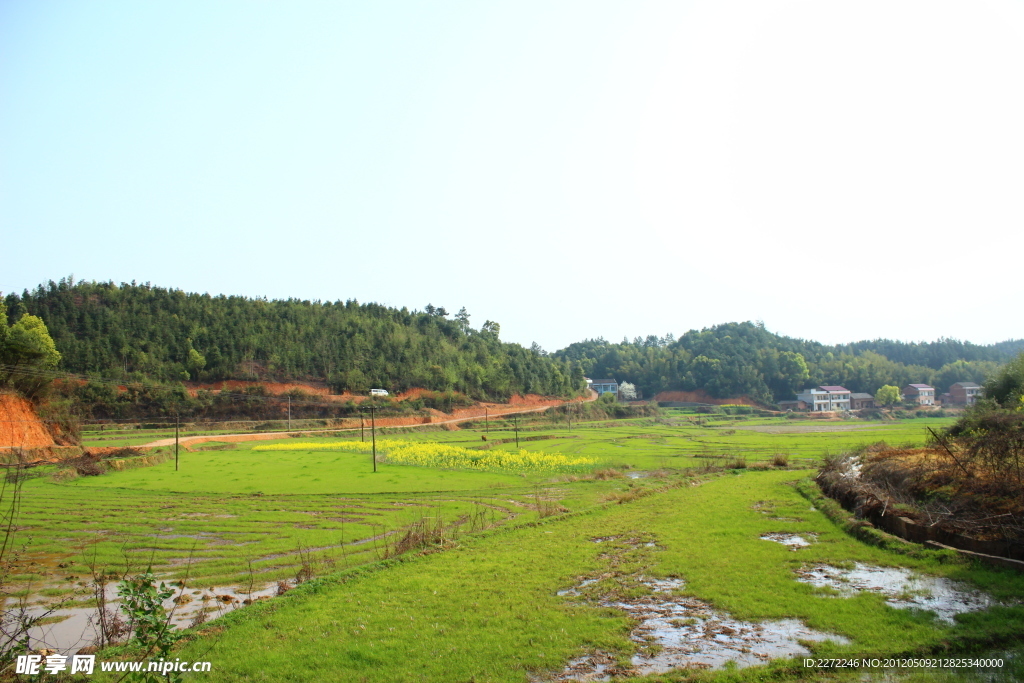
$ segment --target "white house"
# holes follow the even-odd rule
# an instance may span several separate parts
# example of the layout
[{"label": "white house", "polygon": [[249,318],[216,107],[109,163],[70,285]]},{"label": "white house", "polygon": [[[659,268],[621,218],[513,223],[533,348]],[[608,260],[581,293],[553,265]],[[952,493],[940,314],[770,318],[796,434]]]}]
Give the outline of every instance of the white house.
[{"label": "white house", "polygon": [[810,411],[847,411],[851,409],[851,392],[840,386],[820,386],[820,387],[808,389],[797,395],[798,400],[804,401]]}]

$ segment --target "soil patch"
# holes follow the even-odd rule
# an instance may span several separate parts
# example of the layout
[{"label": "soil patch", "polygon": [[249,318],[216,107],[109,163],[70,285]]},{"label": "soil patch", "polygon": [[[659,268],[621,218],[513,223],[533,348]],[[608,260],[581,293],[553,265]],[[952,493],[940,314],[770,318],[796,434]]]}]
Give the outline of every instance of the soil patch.
[{"label": "soil patch", "polygon": [[226,380],[212,383],[198,383],[190,382],[185,384],[190,394],[195,396],[199,390],[236,392],[255,387],[263,387],[269,394],[280,395],[297,390],[313,395],[324,397],[339,398],[339,396],[332,393],[330,389],[325,383],[309,382],[278,382],[231,380]]},{"label": "soil patch", "polygon": [[51,447],[56,445],[45,425],[39,418],[30,402],[18,396],[11,394],[0,394],[0,448],[40,448]]},{"label": "soil patch", "polygon": [[693,391],[666,391],[656,394],[654,398],[655,402],[674,402],[703,403],[717,405],[745,405],[753,407],[762,407],[757,402],[746,396],[722,399],[713,397],[703,390],[697,390]]}]

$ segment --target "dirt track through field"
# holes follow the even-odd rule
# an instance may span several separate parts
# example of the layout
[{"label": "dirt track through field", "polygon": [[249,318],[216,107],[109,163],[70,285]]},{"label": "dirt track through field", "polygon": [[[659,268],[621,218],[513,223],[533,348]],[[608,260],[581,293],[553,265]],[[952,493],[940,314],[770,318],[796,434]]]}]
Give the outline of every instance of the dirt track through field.
[{"label": "dirt track through field", "polygon": [[[361,430],[359,426],[341,428],[253,433],[229,434],[181,437],[177,440],[179,444],[195,444],[208,441],[233,442],[276,439],[286,436],[320,433],[351,432]],[[455,410],[456,417],[444,420],[437,420],[433,417],[379,418],[376,421],[378,427],[417,427],[421,426],[453,424],[485,418],[485,413],[479,412],[481,408]],[[514,404],[484,404],[488,416],[499,417],[544,411],[550,408],[565,405],[573,402],[546,401],[544,405],[518,409]],[[175,438],[166,438],[145,444],[140,447],[146,448],[175,445]],[[596,400],[599,395],[591,389],[591,396],[581,400],[588,402]]]}]

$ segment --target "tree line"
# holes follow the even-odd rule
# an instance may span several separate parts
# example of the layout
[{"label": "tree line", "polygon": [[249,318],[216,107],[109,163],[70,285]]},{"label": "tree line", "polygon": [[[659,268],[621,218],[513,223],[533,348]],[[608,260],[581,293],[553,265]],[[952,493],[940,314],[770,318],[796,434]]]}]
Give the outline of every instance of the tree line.
[{"label": "tree line", "polygon": [[745,395],[766,403],[793,398],[803,387],[823,385],[840,385],[854,392],[874,393],[882,385],[904,386],[910,383],[927,383],[943,391],[957,381],[982,382],[1024,347],[1024,340],[1015,340],[987,347],[945,338],[932,343],[909,343],[887,340],[866,341],[834,346],[774,334],[759,324],[747,322],[723,324],[701,330],[691,330],[677,339],[673,335],[640,337],[616,343],[599,338],[574,343],[553,356],[582,365],[588,376],[615,379],[633,384],[648,398],[662,391],[703,389],[716,399]]},{"label": "tree line", "polygon": [[[651,336],[614,343],[600,338],[581,341],[551,354],[499,340],[500,325],[489,320],[475,329],[465,308],[454,315],[429,303],[422,312],[348,301],[273,300],[191,293],[144,284],[76,281],[71,277],[3,298],[6,319],[0,346],[22,362],[41,352],[50,366],[97,378],[172,385],[185,380],[208,382],[229,379],[272,381],[309,380],[326,382],[333,390],[364,393],[374,386],[397,392],[416,387],[483,400],[503,400],[518,392],[568,396],[582,391],[585,375],[627,381],[648,398],[661,391],[702,389],[718,399],[744,395],[766,403],[793,398],[803,387],[837,383],[855,392],[875,393],[882,385],[930,384],[943,391],[956,381],[983,382],[1024,347],[1024,339],[983,346],[946,338],[931,343],[908,343],[883,339],[833,346],[774,334],[755,322],[729,323],[687,332],[679,338]],[[110,406],[109,390],[96,385],[85,392]],[[41,335],[49,330],[47,349]]]},{"label": "tree line", "polygon": [[581,364],[500,340],[500,324],[488,320],[476,330],[464,308],[452,317],[444,308],[428,305],[423,312],[352,300],[329,302],[292,299],[279,300],[191,293],[144,284],[76,281],[70,277],[4,298],[8,322],[15,325],[27,314],[45,323],[66,372],[130,382],[210,382],[227,379],[324,381],[337,392],[365,393],[372,387],[398,392],[415,387],[441,392],[457,392],[482,400],[503,400],[514,394],[574,395],[585,387]]}]

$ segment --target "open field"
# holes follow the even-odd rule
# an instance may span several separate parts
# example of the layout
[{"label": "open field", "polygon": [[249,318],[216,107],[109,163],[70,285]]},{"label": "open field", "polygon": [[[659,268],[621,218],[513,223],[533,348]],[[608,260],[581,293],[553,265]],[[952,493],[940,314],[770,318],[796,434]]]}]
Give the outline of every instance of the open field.
[{"label": "open field", "polygon": [[[171,460],[149,467],[56,483],[45,473],[26,482],[18,540],[25,544],[19,578],[33,601],[71,597],[88,606],[93,571],[139,572],[149,565],[165,579],[184,580],[190,589],[252,585],[256,590],[307,571],[307,582],[278,599],[257,602],[202,628],[205,635],[184,645],[180,657],[214,661],[215,680],[519,681],[559,679],[568,661],[585,655],[625,672],[660,651],[656,642],[636,638],[636,614],[613,604],[653,599],[663,578],[674,601],[696,601],[739,621],[788,620],[834,639],[805,645],[816,652],[928,653],[944,647],[993,646],[1024,637],[1024,580],[1013,574],[974,567],[945,552],[917,550],[909,554],[868,546],[844,534],[793,487],[823,455],[882,440],[896,444],[922,444],[931,420],[892,422],[831,422],[760,418],[711,419],[670,412],[663,418],[574,424],[572,430],[539,417],[519,429],[520,446],[531,451],[594,459],[589,473],[450,470],[380,462],[374,474],[369,454],[332,449],[360,439],[356,434],[227,443],[207,442],[181,454],[179,472]],[[866,592],[838,600],[831,590],[798,582],[798,572],[818,565],[853,566],[899,567],[965,582],[1006,603],[943,622],[924,612],[889,607],[883,595]],[[452,431],[378,430],[388,439],[517,452],[513,431],[492,426],[489,434],[475,428]],[[427,547],[445,552],[409,553],[390,559],[397,537],[427,520],[442,531]],[[760,537],[770,533],[802,535],[810,544],[796,550]],[[747,467],[711,474],[707,465],[733,465],[745,458]],[[770,468],[768,461],[775,455],[787,455],[789,468]],[[781,679],[800,675],[776,662]],[[288,450],[258,450],[277,443]]]},{"label": "open field", "polygon": [[[456,520],[474,506],[487,505],[496,520],[515,514],[521,522],[533,514],[539,492],[571,510],[584,509],[618,484],[593,480],[572,484],[557,475],[449,470],[381,464],[373,474],[370,455],[330,451],[253,451],[254,447],[308,440],[286,438],[278,440],[234,443],[205,442],[191,452],[182,449],[177,473],[172,459],[155,466],[56,483],[42,473],[26,485],[21,524],[27,555],[44,567],[73,562],[73,575],[85,575],[84,556],[98,566],[124,566],[126,551],[136,564],[149,561],[175,578],[183,577],[190,552],[194,559],[190,571],[193,580],[217,583],[240,581],[250,558],[269,581],[295,571],[298,546],[322,548],[337,563],[347,545],[401,526],[427,505],[440,508],[443,519]],[[711,427],[692,425],[684,418],[661,424],[647,418],[632,426],[613,421],[552,428],[540,421],[520,432],[520,445],[532,451],[595,457],[595,469],[618,468],[624,471],[683,470],[744,455],[751,464],[776,452],[792,455],[792,464],[812,465],[825,449],[838,450],[882,439],[895,443],[922,441],[923,431],[917,421],[891,424],[864,423],[865,429],[825,434],[819,432],[775,434],[735,428],[742,425],[799,429],[799,421],[754,419]],[[478,428],[456,431],[378,430],[384,437],[515,451],[514,433],[493,428],[487,434]],[[356,546],[344,551],[353,564],[373,556],[371,548]],[[320,436],[322,443],[358,440],[358,433],[344,438]]]}]

